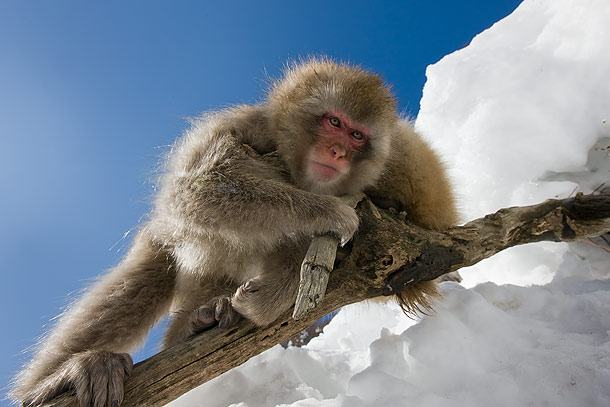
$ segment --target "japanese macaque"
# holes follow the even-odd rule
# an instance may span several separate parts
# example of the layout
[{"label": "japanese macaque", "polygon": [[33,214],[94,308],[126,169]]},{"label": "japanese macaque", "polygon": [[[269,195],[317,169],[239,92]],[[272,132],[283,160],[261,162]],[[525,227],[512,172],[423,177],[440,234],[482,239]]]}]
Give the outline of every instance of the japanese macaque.
[{"label": "japanese macaque", "polygon": [[[64,314],[15,381],[12,396],[27,406],[35,406],[67,390],[74,389],[80,406],[119,406],[123,397],[123,382],[133,366],[129,353],[142,343],[153,325],[167,314],[171,314],[163,347],[169,347],[214,324],[226,329],[243,316],[261,327],[271,323],[294,304],[298,287],[299,267],[313,235],[333,234],[346,243],[358,229],[358,216],[340,197],[364,191],[407,212],[413,222],[436,229],[451,225],[457,220],[451,189],[438,158],[397,112],[395,100],[381,78],[360,68],[319,58],[287,68],[283,78],[272,86],[265,100],[253,106],[240,106],[200,117],[171,150],[151,216],[140,230],[123,261],[95,284]],[[277,162],[260,156],[277,150]]]}]

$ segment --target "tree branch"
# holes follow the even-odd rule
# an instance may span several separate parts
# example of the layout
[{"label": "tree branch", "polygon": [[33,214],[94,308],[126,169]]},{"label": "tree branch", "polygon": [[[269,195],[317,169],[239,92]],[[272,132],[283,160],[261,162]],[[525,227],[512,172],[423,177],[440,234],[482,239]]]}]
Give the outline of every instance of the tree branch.
[{"label": "tree branch", "polygon": [[[299,288],[296,299],[293,312],[293,318],[298,320],[304,318],[310,310],[315,308],[323,301],[329,277],[331,272],[334,267],[339,239],[329,235],[314,236],[307,252],[301,266]],[[355,208],[360,201],[364,198],[364,194],[360,194],[344,198],[344,200],[350,207]]]},{"label": "tree branch", "polygon": [[[137,364],[127,382],[123,407],[146,405],[152,407],[161,406],[203,383],[235,367],[305,328],[323,316],[341,306],[382,295],[390,295],[420,282],[434,279],[442,275],[476,263],[506,248],[527,243],[543,241],[575,241],[601,235],[610,231],[610,195],[577,195],[576,197],[562,200],[549,200],[537,205],[507,208],[460,226],[441,232],[424,229],[405,221],[403,215],[391,210],[381,210],[368,199],[363,200],[356,209],[362,222],[351,246],[351,253],[335,268],[329,281],[324,301],[300,320],[294,320],[288,311],[268,328],[257,328],[245,319],[229,330],[212,329]],[[73,395],[66,393],[46,406],[75,406]]]}]

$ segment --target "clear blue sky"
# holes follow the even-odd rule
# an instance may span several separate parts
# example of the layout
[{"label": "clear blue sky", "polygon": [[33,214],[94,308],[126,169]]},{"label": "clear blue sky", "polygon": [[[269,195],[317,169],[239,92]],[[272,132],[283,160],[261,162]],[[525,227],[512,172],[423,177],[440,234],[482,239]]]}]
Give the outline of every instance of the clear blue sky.
[{"label": "clear blue sky", "polygon": [[[155,170],[161,155],[186,126],[185,118],[207,109],[259,100],[268,75],[275,78],[286,60],[319,53],[360,64],[383,75],[398,97],[401,109],[414,117],[417,113],[427,65],[466,45],[472,37],[516,9],[520,0],[469,0],[341,1],[129,1],[84,2],[7,0],[0,3],[0,250],[1,266],[0,301],[4,316],[4,334],[0,335],[0,385],[3,389],[26,357],[20,353],[45,331],[44,326],[95,277],[118,262],[130,239],[121,240],[124,233],[135,227],[148,210]],[[154,342],[136,356],[136,360],[154,352]]]}]

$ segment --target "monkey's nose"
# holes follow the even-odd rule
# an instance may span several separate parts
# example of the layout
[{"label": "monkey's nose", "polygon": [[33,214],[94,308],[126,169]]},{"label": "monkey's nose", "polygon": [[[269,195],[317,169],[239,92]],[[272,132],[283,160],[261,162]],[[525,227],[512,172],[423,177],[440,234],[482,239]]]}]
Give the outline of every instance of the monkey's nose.
[{"label": "monkey's nose", "polygon": [[346,156],[346,148],[340,145],[333,145],[331,148],[331,152],[334,158],[342,158]]}]

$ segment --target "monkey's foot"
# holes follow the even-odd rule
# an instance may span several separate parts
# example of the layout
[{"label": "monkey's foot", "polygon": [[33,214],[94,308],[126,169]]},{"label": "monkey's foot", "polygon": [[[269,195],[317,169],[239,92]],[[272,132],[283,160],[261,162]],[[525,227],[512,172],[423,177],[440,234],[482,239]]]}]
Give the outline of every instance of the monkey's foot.
[{"label": "monkey's foot", "polygon": [[286,289],[278,290],[278,288],[264,282],[259,276],[248,281],[238,288],[231,300],[233,306],[236,311],[259,326],[266,326],[275,320],[279,315],[293,304],[296,294]]},{"label": "monkey's foot", "polygon": [[87,351],[75,355],[64,363],[57,372],[37,383],[36,390],[31,391],[24,399],[23,406],[28,407],[36,406],[50,400],[68,389],[74,389],[79,406],[106,407],[119,407],[123,399],[124,393],[124,379],[130,375],[133,365],[132,358],[127,354],[118,354],[105,351]]},{"label": "monkey's foot", "polygon": [[240,316],[233,308],[231,304],[231,298],[227,296],[225,297],[219,297],[213,300],[193,311],[191,322],[194,332],[200,332],[218,323],[219,328],[225,329],[235,324],[239,320]]}]

